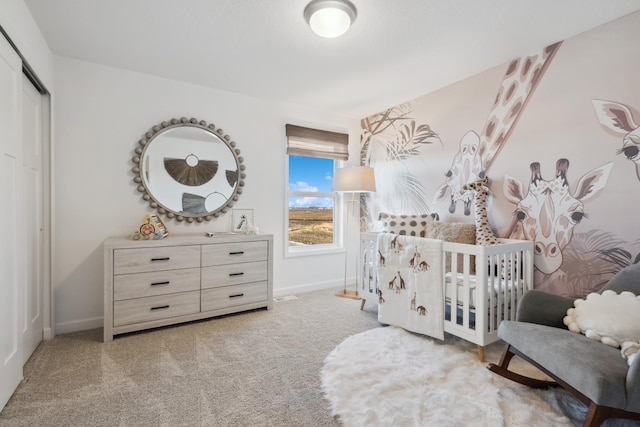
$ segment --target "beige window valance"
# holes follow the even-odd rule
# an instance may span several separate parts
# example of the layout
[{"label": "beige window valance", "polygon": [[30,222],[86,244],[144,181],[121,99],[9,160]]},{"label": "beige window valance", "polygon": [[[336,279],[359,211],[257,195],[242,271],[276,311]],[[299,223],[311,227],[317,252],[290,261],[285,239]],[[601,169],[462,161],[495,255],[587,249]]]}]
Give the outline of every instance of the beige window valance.
[{"label": "beige window valance", "polygon": [[326,131],[286,124],[286,132],[288,143],[287,150],[287,154],[315,157],[331,158],[337,160],[348,160],[348,134]]}]

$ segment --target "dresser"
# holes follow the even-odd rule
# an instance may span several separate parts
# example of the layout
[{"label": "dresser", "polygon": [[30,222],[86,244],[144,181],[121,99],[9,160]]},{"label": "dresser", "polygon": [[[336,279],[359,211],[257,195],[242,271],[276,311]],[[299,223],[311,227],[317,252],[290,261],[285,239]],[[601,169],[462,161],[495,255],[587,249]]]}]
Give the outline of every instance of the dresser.
[{"label": "dresser", "polygon": [[136,241],[124,238],[109,238],[104,243],[104,342],[111,341],[115,335],[260,308],[272,309],[273,300],[273,235],[252,235],[221,233],[212,237],[188,235],[171,235],[161,240]]}]

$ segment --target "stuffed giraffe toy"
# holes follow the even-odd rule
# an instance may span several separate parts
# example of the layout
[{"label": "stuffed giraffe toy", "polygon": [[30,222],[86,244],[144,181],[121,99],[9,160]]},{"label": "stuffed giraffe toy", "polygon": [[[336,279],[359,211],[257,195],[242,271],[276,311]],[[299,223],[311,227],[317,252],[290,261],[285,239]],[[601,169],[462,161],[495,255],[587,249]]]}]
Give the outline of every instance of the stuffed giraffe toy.
[{"label": "stuffed giraffe toy", "polygon": [[[475,192],[475,203],[476,245],[488,246],[500,244],[490,227],[488,219],[486,204],[486,198],[489,193],[488,182],[488,177],[483,178],[463,186],[463,189],[471,190]],[[499,261],[501,274],[500,275],[502,279],[509,279],[511,276],[512,264],[511,260],[505,260],[503,259]],[[490,275],[497,266],[490,262],[489,269]]]},{"label": "stuffed giraffe toy", "polygon": [[465,184],[463,187],[464,190],[470,190],[475,192],[475,213],[476,235],[476,244],[486,246],[494,245],[498,244],[497,239],[490,227],[488,217],[486,203],[486,198],[489,193],[488,182],[488,178],[484,177],[471,183]]}]

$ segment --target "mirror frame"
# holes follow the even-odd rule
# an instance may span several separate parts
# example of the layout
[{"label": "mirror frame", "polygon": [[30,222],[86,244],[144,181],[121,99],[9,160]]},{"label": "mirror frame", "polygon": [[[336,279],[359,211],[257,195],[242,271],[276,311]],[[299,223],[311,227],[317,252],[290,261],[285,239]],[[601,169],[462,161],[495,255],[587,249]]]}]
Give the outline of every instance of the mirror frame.
[{"label": "mirror frame", "polygon": [[[131,159],[135,166],[131,170],[135,175],[133,180],[137,186],[137,190],[142,193],[143,200],[149,203],[150,207],[154,209],[159,213],[181,222],[186,220],[187,223],[209,221],[226,213],[238,200],[243,191],[246,167],[243,163],[244,159],[240,156],[240,152],[235,141],[231,140],[230,136],[224,133],[222,129],[218,128],[213,124],[209,124],[205,121],[193,118],[189,119],[183,117],[179,119],[174,118],[169,121],[164,121],[154,126],[139,140],[135,150],[136,155]],[[222,142],[226,144],[233,155],[238,167],[238,181],[233,192],[226,202],[214,210],[201,214],[192,214],[176,211],[168,208],[155,198],[143,179],[143,174],[141,162],[147,149],[155,139],[168,130],[185,126],[199,128],[211,134]]]}]

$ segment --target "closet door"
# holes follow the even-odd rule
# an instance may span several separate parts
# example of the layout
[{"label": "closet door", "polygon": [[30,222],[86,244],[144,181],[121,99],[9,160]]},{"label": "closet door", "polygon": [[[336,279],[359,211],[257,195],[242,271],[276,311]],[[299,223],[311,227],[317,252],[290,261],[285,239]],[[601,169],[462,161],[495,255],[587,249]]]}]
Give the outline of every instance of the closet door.
[{"label": "closet door", "polygon": [[25,256],[24,269],[25,281],[23,290],[24,300],[24,309],[22,313],[23,341],[23,364],[27,361],[43,338],[43,304],[44,286],[43,253],[44,230],[43,217],[44,212],[43,201],[43,137],[42,96],[25,75],[23,75],[22,90],[23,95],[22,102],[23,180],[23,196],[25,205],[24,218],[24,232]]},{"label": "closet door", "polygon": [[22,110],[20,104],[22,88],[22,67],[20,59],[6,40],[0,35],[0,204],[0,223],[3,227],[0,239],[0,409],[4,406],[22,378],[23,354],[23,346],[21,322],[22,318],[24,270],[23,258],[24,249],[22,231],[23,201],[21,197],[22,156],[21,123]]}]

